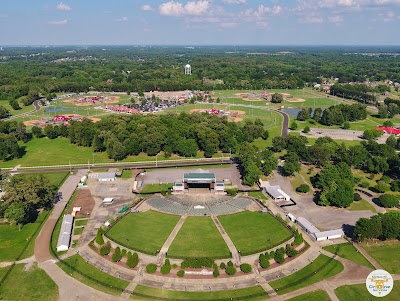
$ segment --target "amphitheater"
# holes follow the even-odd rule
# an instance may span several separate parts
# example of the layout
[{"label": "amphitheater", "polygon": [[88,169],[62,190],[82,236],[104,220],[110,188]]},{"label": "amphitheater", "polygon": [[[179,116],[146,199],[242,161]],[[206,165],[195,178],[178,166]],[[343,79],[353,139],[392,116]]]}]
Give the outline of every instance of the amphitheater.
[{"label": "amphitheater", "polygon": [[262,210],[261,206],[251,199],[246,197],[240,197],[222,196],[215,198],[210,197],[205,197],[201,195],[188,195],[183,197],[171,196],[162,196],[152,197],[146,200],[138,209],[140,211],[151,209],[166,213],[178,215],[191,215],[195,216],[218,215],[230,214],[247,210],[253,211]]}]

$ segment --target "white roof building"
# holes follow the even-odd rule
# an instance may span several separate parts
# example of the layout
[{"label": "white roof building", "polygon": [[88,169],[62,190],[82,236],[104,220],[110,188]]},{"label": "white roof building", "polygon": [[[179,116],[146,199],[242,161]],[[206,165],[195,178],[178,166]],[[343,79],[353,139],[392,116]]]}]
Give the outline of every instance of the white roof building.
[{"label": "white roof building", "polygon": [[99,173],[98,176],[98,181],[115,181],[116,176],[115,172],[105,172],[103,173]]},{"label": "white roof building", "polygon": [[314,233],[314,238],[315,236],[316,241],[321,241],[325,240],[336,239],[340,238],[344,236],[344,233],[342,229],[333,229],[335,230],[331,230],[320,232],[318,232]]},{"label": "white roof building", "polygon": [[57,244],[57,251],[59,252],[68,250],[71,238],[73,223],[73,216],[70,214],[66,214],[68,215],[64,215]]},{"label": "white roof building", "polygon": [[113,198],[104,198],[102,203],[105,204],[112,204],[113,200]]},{"label": "white roof building", "polygon": [[320,231],[313,225],[313,224],[303,217],[299,217],[297,218],[297,222],[307,233],[312,234],[313,234]]},{"label": "white roof building", "polygon": [[266,186],[265,185],[264,190],[273,200],[278,201],[282,200],[289,201],[290,201],[290,196],[283,191],[278,184],[275,186]]}]

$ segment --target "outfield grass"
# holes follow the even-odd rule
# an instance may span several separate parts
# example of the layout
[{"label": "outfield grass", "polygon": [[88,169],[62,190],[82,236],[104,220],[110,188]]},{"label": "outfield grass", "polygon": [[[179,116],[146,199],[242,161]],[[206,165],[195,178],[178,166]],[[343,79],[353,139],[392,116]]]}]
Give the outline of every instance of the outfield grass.
[{"label": "outfield grass", "polygon": [[378,298],[373,296],[368,292],[364,283],[360,284],[352,285],[346,285],[336,288],[334,291],[336,295],[340,301],[345,301],[349,300],[354,301],[377,300],[392,301],[398,301],[400,298],[400,281],[394,281],[394,285],[392,290],[388,296]]},{"label": "outfield grass", "polygon": [[156,254],[161,248],[180,218],[180,216],[178,216],[161,213],[154,211],[148,211],[144,212],[128,214],[114,225],[107,233],[106,236],[112,240],[131,249],[150,254]]},{"label": "outfield grass", "polygon": [[145,184],[140,192],[141,193],[145,194],[158,193],[170,191],[173,186],[173,183],[165,183],[163,184]]},{"label": "outfield grass", "polygon": [[192,301],[215,300],[246,300],[251,301],[264,300],[268,298],[267,294],[261,286],[257,286],[248,288],[241,289],[220,291],[204,292],[189,292],[161,289],[139,285],[135,289],[133,293],[130,298],[136,300],[163,300],[167,299],[172,300],[188,300]]},{"label": "outfield grass", "polygon": [[369,210],[374,213],[377,213],[376,209],[367,201],[363,199],[359,201],[355,201],[346,209],[352,211]]},{"label": "outfield grass", "polygon": [[[46,217],[48,212],[44,211],[39,214],[37,219],[35,222],[27,224],[21,227],[21,231],[19,231],[19,227],[16,225],[4,224],[0,224],[0,262],[8,261],[12,261],[16,260],[26,245],[29,239],[34,235],[35,231],[39,228]],[[29,257],[33,255],[34,243],[34,238],[32,243],[32,241],[19,259],[23,259]]]},{"label": "outfield grass", "polygon": [[[111,294],[116,295],[120,295],[123,290],[128,286],[129,282],[115,277],[108,274],[109,273],[104,273],[88,263],[80,256],[77,254],[66,259],[62,262],[58,262],[57,265],[67,273],[81,282],[98,290]],[[88,277],[83,276],[82,273]],[[91,279],[87,278],[90,277]]]},{"label": "outfield grass", "polygon": [[307,286],[333,276],[343,271],[344,267],[340,262],[321,254],[311,263],[302,269],[288,276],[281,279],[270,282],[271,287],[274,288],[279,295],[285,294]]},{"label": "outfield grass", "polygon": [[[24,264],[19,264],[14,266],[3,284],[0,288],[0,300],[8,300],[29,301],[58,300],[58,288],[55,282],[41,269],[35,264],[27,271],[24,271]],[[9,268],[1,268],[0,270],[7,269]]]},{"label": "outfield grass", "polygon": [[331,301],[330,297],[329,296],[326,292],[326,291],[321,290],[318,290],[311,292],[286,300],[289,301]]},{"label": "outfield grass", "polygon": [[171,245],[168,251],[168,256],[173,258],[196,257],[229,258],[230,256],[230,251],[212,219],[209,217],[188,217],[181,228]]},{"label": "outfield grass", "polygon": [[392,241],[373,243],[363,243],[362,246],[367,253],[376,260],[382,267],[384,269],[390,273],[396,274],[400,274],[400,262],[399,257],[394,255],[399,253],[400,247],[400,241],[396,240]]},{"label": "outfield grass", "polygon": [[239,213],[217,217],[227,233],[232,240],[237,250],[241,252],[241,254],[252,254],[266,250],[280,244],[288,240],[292,237],[292,233],[276,219],[274,217],[267,213],[245,211]]},{"label": "outfield grass", "polygon": [[267,198],[263,193],[262,191],[250,191],[252,192],[248,192],[248,196],[256,198],[262,200],[267,200]]},{"label": "outfield grass", "polygon": [[332,253],[336,254],[341,257],[350,260],[354,262],[372,269],[375,269],[371,263],[360,253],[357,250],[353,245],[348,242],[345,243],[332,245],[331,245],[323,247],[323,249]]}]

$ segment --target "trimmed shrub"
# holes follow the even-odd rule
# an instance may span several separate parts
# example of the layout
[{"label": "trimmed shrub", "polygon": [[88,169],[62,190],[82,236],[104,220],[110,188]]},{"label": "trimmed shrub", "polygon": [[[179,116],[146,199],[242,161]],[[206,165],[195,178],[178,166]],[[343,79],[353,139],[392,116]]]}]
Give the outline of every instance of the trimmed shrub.
[{"label": "trimmed shrub", "polygon": [[385,175],[383,175],[380,180],[384,182],[389,184],[392,180],[391,179],[389,176]]},{"label": "trimmed shrub", "polygon": [[185,275],[185,271],[184,270],[180,270],[177,272],[177,276],[179,277],[183,277]]},{"label": "trimmed shrub", "polygon": [[391,182],[391,190],[394,191],[400,191],[400,180],[395,180]]},{"label": "trimmed shrub", "polygon": [[121,257],[122,257],[126,256],[127,252],[126,249],[123,249],[121,252]]},{"label": "trimmed shrub", "polygon": [[223,262],[220,263],[220,268],[223,269],[225,269],[226,268],[226,264]]},{"label": "trimmed shrub", "polygon": [[284,256],[285,251],[283,247],[281,248],[280,248],[276,250],[274,255],[274,259],[277,263],[281,264],[285,261]]},{"label": "trimmed shrub", "polygon": [[383,193],[390,190],[390,185],[383,181],[379,180],[376,185],[375,188],[378,192]]},{"label": "trimmed shrub", "polygon": [[150,274],[154,274],[152,273],[156,272],[157,268],[156,264],[150,263],[152,264],[148,264],[146,267],[146,272]]},{"label": "trimmed shrub", "polygon": [[305,126],[304,130],[302,131],[305,133],[309,133],[310,131],[310,127],[309,126]]},{"label": "trimmed shrub", "polygon": [[269,255],[270,255],[270,258],[274,258],[275,256],[275,251],[271,251]]},{"label": "trimmed shrub", "polygon": [[164,276],[165,275],[169,274],[171,270],[171,266],[169,265],[163,265],[161,268],[161,272]]},{"label": "trimmed shrub", "polygon": [[363,188],[369,188],[370,185],[369,184],[367,181],[364,181],[360,183],[359,186]]},{"label": "trimmed shrub", "polygon": [[305,184],[302,184],[296,188],[296,191],[302,193],[306,193],[310,191],[310,189],[309,185]]},{"label": "trimmed shrub", "polygon": [[237,271],[236,268],[235,268],[232,266],[230,266],[228,265],[225,270],[226,274],[230,275],[231,276],[235,275]]},{"label": "trimmed shrub", "polygon": [[117,247],[114,251],[113,255],[112,256],[112,260],[113,262],[117,262],[121,260],[121,251],[119,247]]},{"label": "trimmed shrub", "polygon": [[103,234],[104,232],[102,228],[100,227],[97,232],[96,237],[96,239],[95,240],[98,245],[103,245],[104,243]]},{"label": "trimmed shrub", "polygon": [[250,273],[252,270],[252,268],[250,264],[245,263],[240,265],[240,270],[245,273]]},{"label": "trimmed shrub", "polygon": [[164,265],[169,266],[171,266],[170,261],[169,259],[165,259],[165,261]]},{"label": "trimmed shrub", "polygon": [[218,269],[214,269],[213,272],[213,277],[215,278],[219,277],[220,274]]},{"label": "trimmed shrub", "polygon": [[238,192],[238,188],[228,188],[230,189],[225,189],[226,193],[230,196],[236,196]]},{"label": "trimmed shrub", "polygon": [[213,265],[213,269],[218,269],[218,266],[215,262]]},{"label": "trimmed shrub", "polygon": [[295,236],[293,244],[296,246],[300,245],[304,240],[303,236],[302,235],[298,230],[299,229],[295,229],[294,234]]},{"label": "trimmed shrub", "polygon": [[354,201],[360,201],[362,199],[359,193],[354,193]]},{"label": "trimmed shrub", "polygon": [[286,247],[286,255],[289,257],[293,257],[297,255],[298,253],[298,251],[293,248],[290,244],[287,244]]},{"label": "trimmed shrub", "polygon": [[128,253],[128,257],[127,261],[126,263],[128,267],[133,268],[137,266],[139,262],[138,254],[136,253],[132,253],[134,254],[129,255],[131,253]]},{"label": "trimmed shrub", "polygon": [[182,269],[189,267],[192,268],[201,268],[205,267],[212,268],[213,264],[214,264],[214,260],[210,258],[187,258],[182,261],[181,266]]},{"label": "trimmed shrub", "polygon": [[176,269],[178,266],[177,264],[174,264],[173,263],[172,268]]},{"label": "trimmed shrub", "polygon": [[228,261],[227,266],[229,267],[233,267],[233,262],[232,261]]},{"label": "trimmed shrub", "polygon": [[400,205],[399,198],[400,200],[400,196],[391,194],[382,194],[378,199],[380,207],[381,206],[387,208],[392,208],[396,207]]},{"label": "trimmed shrub", "polygon": [[110,242],[107,242],[106,245],[102,246],[100,249],[100,255],[104,256],[109,254],[111,250],[111,246]]},{"label": "trimmed shrub", "polygon": [[269,259],[264,254],[260,254],[259,259],[259,261],[261,268],[268,268],[270,266]]}]

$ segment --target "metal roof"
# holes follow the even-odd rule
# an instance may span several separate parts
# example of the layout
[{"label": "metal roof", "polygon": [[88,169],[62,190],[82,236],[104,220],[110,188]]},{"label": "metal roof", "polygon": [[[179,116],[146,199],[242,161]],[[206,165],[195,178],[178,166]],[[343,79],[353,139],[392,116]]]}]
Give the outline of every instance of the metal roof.
[{"label": "metal roof", "polygon": [[323,237],[338,236],[344,236],[344,231],[341,229],[332,229],[334,230],[330,230],[321,232],[315,232],[314,235],[317,238]]},{"label": "metal roof", "polygon": [[60,233],[57,244],[57,249],[62,246],[66,246],[68,249],[72,232],[73,216],[70,214],[66,214],[68,215],[64,215],[61,226]]},{"label": "metal roof", "polygon": [[98,179],[106,179],[115,178],[116,174],[115,176],[115,172],[105,172],[103,173],[99,173],[98,175]]},{"label": "metal roof", "polygon": [[297,223],[306,229],[309,233],[313,234],[320,231],[314,226],[314,225],[305,218],[303,217],[298,217],[297,219]]},{"label": "metal roof", "polygon": [[291,199],[290,198],[283,190],[282,191],[279,185],[275,185],[277,186],[265,186],[264,188],[268,194],[270,194],[274,199],[283,198],[287,199],[287,198]]},{"label": "metal roof", "polygon": [[184,175],[184,179],[215,179],[215,174],[213,173],[185,173]]}]

